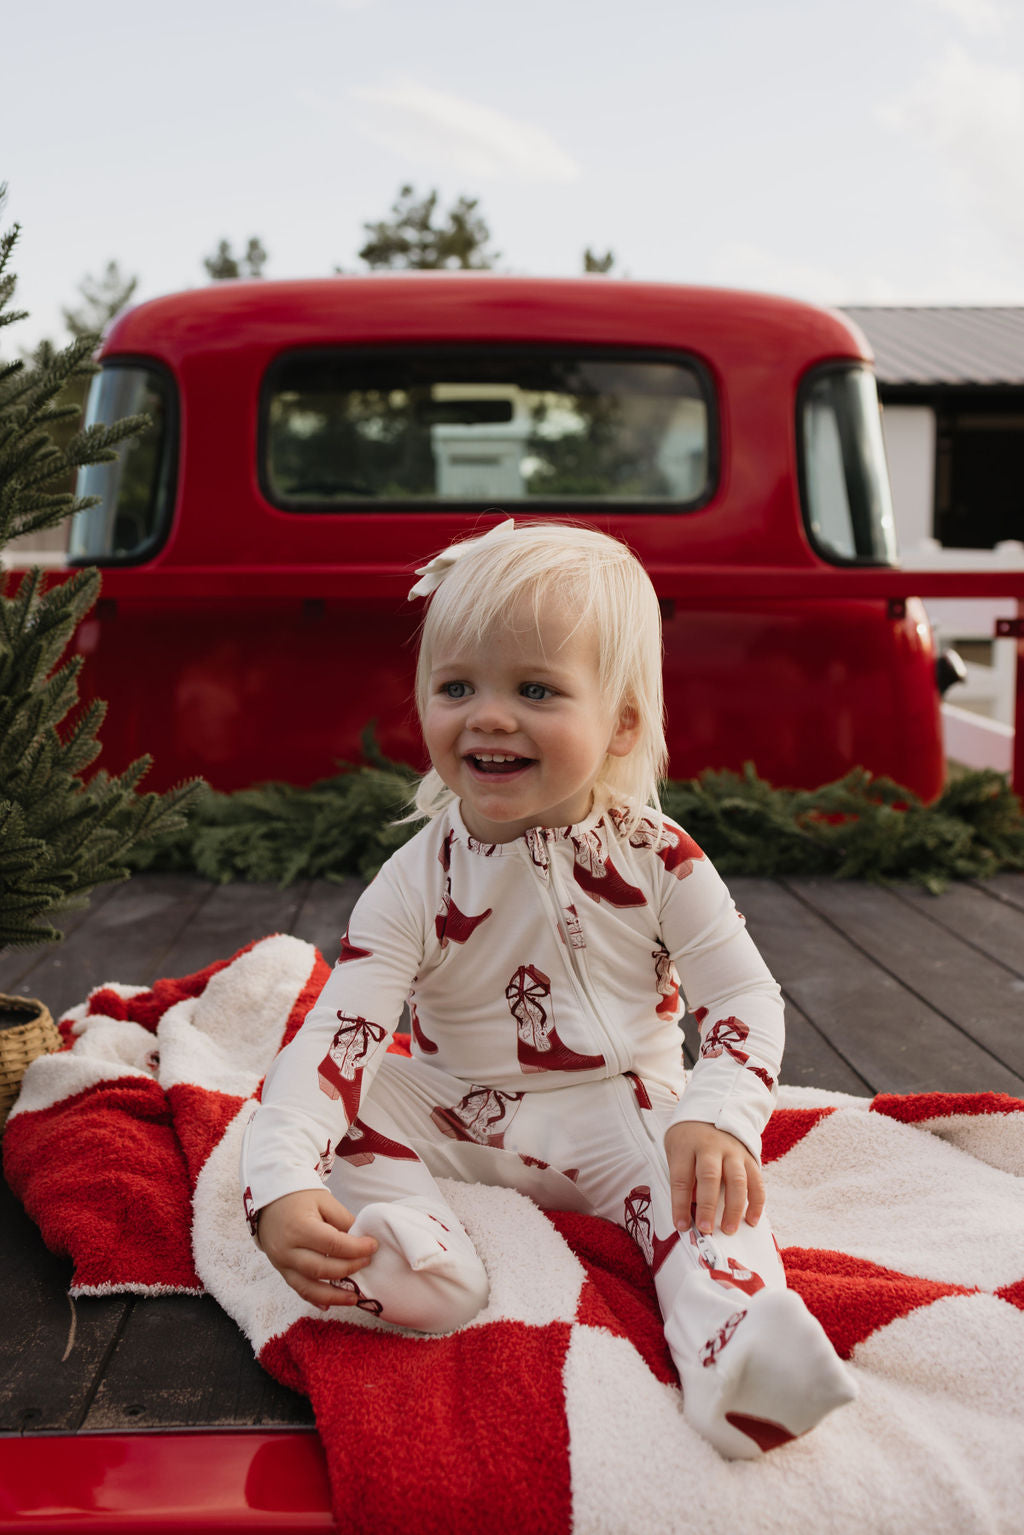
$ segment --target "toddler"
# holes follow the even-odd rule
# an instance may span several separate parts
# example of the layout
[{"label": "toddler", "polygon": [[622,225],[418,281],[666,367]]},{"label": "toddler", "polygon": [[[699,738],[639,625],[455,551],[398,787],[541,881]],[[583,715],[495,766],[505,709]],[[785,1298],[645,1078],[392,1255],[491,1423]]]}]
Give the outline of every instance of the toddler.
[{"label": "toddler", "polygon": [[[657,784],[665,769],[659,604],[648,576],[622,543],[585,527],[508,522],[448,549],[423,568],[410,596],[428,596],[418,661],[417,705],[431,765],[415,801],[427,824],[389,860],[355,906],[336,967],[294,1041],[276,1058],[244,1140],[241,1181],[251,1227],[268,1258],[301,1296],[318,1307],[356,1306],[404,1327],[443,1333],[469,1322],[488,1301],[487,1276],[469,1238],[438,1189],[438,1176],[515,1187],[547,1207],[593,1212],[626,1228],[651,1268],[688,1420],[728,1458],[751,1458],[802,1433],[855,1394],[851,1377],[801,1299],[789,1290],[764,1211],[759,1142],[775,1098],[783,1038],[781,996],[717,873],[687,834],[658,810]],[[699,1060],[685,1075],[679,1026],[684,1000],[700,1030]],[[406,1001],[411,1019],[411,1060],[386,1051]]]}]

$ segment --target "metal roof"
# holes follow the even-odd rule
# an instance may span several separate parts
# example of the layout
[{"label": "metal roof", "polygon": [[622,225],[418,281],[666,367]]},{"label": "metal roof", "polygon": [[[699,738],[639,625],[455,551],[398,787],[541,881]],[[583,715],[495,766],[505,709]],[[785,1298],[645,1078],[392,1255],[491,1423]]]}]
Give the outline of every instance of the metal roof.
[{"label": "metal roof", "polygon": [[842,312],[863,330],[875,354],[877,376],[882,385],[927,386],[1024,386],[1024,307],[906,307],[844,306]]}]

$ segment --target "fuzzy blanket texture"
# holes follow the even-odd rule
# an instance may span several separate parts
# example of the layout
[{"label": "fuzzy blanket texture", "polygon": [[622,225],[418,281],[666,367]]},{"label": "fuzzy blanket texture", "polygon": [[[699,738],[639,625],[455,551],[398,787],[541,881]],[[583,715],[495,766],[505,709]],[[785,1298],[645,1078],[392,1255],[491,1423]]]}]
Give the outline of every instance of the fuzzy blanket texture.
[{"label": "fuzzy blanket texture", "polygon": [[31,1064],[3,1140],[6,1176],[53,1250],[73,1258],[72,1294],[210,1292],[245,1332],[268,1372],[311,1397],[324,1446],[338,1529],[410,1534],[684,1535],[714,1526],[755,1535],[1006,1532],[1019,1529],[1024,1453],[1024,1101],[993,1094],[856,1097],[785,1088],[764,1140],[769,1209],[791,1286],[801,1294],[857,1374],[861,1395],[806,1436],[754,1462],[726,1462],[686,1424],[645,1261],[624,1232],[592,1216],[543,1212],[512,1190],[444,1184],[490,1273],[491,1301],[474,1323],[446,1337],[422,1337],[351,1309],[323,1315],[297,1298],[249,1239],[236,1180],[240,1137],[270,1059],[300,1024],[329,970],[309,944],[277,934],[200,973],[145,988],[103,985],[61,1022],[67,1048]]}]

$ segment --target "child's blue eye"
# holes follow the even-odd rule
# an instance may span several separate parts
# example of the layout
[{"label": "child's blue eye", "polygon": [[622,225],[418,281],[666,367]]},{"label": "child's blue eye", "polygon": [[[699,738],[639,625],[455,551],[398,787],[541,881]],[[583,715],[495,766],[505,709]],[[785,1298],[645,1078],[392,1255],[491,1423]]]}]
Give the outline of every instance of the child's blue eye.
[{"label": "child's blue eye", "polygon": [[468,684],[460,681],[451,681],[443,685],[441,690],[444,695],[454,700],[459,700],[468,696],[469,692]]},{"label": "child's blue eye", "polygon": [[520,691],[525,698],[531,701],[540,701],[552,695],[552,690],[544,685],[535,683],[523,684]]}]

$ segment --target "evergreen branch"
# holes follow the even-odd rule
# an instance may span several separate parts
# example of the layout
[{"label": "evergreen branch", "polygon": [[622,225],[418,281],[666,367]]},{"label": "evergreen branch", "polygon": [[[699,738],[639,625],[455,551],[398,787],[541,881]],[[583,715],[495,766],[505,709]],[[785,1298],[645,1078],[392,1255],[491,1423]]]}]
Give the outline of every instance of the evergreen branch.
[{"label": "evergreen branch", "polygon": [[[725,875],[813,875],[887,883],[910,880],[936,893],[953,879],[985,877],[1002,869],[1024,869],[1024,815],[1005,778],[993,772],[971,773],[952,783],[935,805],[923,805],[911,792],[859,769],[815,791],[778,790],[759,778],[749,763],[741,774],[709,771],[692,780],[665,784],[662,799],[666,813],[683,823]],[[305,788],[273,783],[227,795],[204,790],[184,831],[138,846],[129,859],[133,868],[191,870],[215,882],[272,880],[283,886],[308,878],[372,877],[381,863],[417,829],[415,824],[395,824],[409,803],[415,783],[413,771],[385,760],[371,741],[366,755],[377,765],[350,770]]]},{"label": "evergreen branch", "polygon": [[[75,630],[94,603],[100,587],[99,572],[85,568],[49,586],[38,569],[9,580],[0,569],[0,946],[50,943],[61,936],[49,916],[82,904],[95,885],[128,877],[128,856],[135,843],[178,835],[201,786],[192,781],[163,796],[138,792],[150,759],[139,759],[114,779],[101,771],[85,782],[81,775],[96,760],[105,705],[95,700],[78,709],[78,677],[84,658],[66,653]],[[77,497],[65,484],[76,467],[114,460],[121,445],[148,426],[144,416],[91,426],[61,442],[82,404],[64,391],[98,371],[92,355],[99,338],[77,322],[75,339],[61,351],[41,343],[31,364],[0,365],[0,550],[10,537],[57,524],[95,502],[95,497]],[[17,236],[16,228],[0,239],[0,322],[19,318],[6,310],[15,287],[6,267]]]},{"label": "evergreen branch", "polygon": [[73,465],[94,464],[114,461],[117,456],[115,449],[126,440],[142,434],[152,426],[152,419],[143,412],[121,420],[113,425],[97,423],[85,428],[71,439],[65,450],[68,462]]}]

